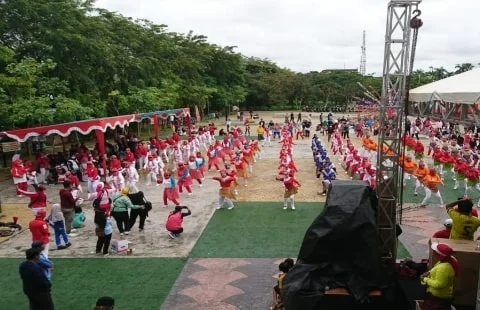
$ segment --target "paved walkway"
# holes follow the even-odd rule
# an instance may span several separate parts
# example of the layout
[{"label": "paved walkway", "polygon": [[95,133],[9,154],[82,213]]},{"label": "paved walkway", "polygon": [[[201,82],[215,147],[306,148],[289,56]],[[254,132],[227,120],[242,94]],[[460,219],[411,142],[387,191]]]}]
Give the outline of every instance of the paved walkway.
[{"label": "paved walkway", "polygon": [[272,289],[278,274],[278,265],[281,260],[277,259],[215,259],[190,259],[187,263],[163,305],[161,309],[168,310],[188,310],[192,309],[207,310],[235,310],[239,309],[252,310],[267,310],[272,304]]}]

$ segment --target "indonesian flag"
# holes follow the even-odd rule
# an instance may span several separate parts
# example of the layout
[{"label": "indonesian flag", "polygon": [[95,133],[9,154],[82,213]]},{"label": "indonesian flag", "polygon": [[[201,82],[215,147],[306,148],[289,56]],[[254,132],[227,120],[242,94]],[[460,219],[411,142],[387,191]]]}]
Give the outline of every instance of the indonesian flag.
[{"label": "indonesian flag", "polygon": [[201,118],[198,107],[199,106],[195,105],[195,115],[198,123],[199,122],[201,121]]}]

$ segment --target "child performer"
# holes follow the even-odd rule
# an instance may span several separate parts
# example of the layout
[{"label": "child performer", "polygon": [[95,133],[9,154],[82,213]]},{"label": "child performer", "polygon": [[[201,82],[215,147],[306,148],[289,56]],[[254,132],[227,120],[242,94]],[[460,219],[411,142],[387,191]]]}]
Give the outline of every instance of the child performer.
[{"label": "child performer", "polygon": [[222,206],[226,203],[228,206],[228,210],[234,209],[234,205],[232,200],[236,199],[235,195],[232,193],[231,189],[231,185],[235,180],[236,179],[228,176],[226,171],[225,170],[221,170],[220,172],[220,176],[213,177],[213,181],[214,179],[220,183],[219,198],[217,209],[217,210],[222,208]]}]

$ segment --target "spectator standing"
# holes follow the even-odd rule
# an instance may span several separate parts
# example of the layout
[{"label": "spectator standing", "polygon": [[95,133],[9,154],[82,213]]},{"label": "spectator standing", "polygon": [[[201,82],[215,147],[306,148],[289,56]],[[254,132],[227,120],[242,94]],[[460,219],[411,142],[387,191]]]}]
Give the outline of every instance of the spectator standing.
[{"label": "spectator standing", "polygon": [[23,292],[29,298],[30,310],[53,310],[54,308],[53,302],[51,296],[51,284],[46,277],[42,268],[37,262],[39,259],[41,251],[37,248],[33,248],[26,250],[26,261],[22,262],[19,267],[19,271],[23,284]]},{"label": "spectator standing", "polygon": [[104,211],[105,210],[98,208],[100,209],[95,210],[95,217],[94,221],[96,226],[95,232],[97,236],[96,250],[95,253],[96,255],[100,255],[103,253],[104,256],[108,256],[110,254],[108,252],[113,231],[111,218],[109,213]]},{"label": "spectator standing", "polygon": [[226,122],[226,126],[227,132],[228,133],[230,132],[231,122],[230,118],[228,118]]},{"label": "spectator standing", "polygon": [[59,190],[61,213],[62,211],[65,221],[65,229],[68,235],[72,230],[72,225],[74,213],[76,205],[76,200],[72,193],[72,183],[68,180],[63,182],[63,187],[65,188]]},{"label": "spectator standing", "polygon": [[302,115],[300,111],[297,116],[297,122],[302,122]]},{"label": "spectator standing", "polygon": [[246,136],[244,137],[250,136],[250,122],[249,120],[245,120],[244,124],[245,128],[244,136]]},{"label": "spectator standing", "polygon": [[[465,197],[461,199],[446,205],[446,209],[448,214],[451,218],[453,222],[450,234],[450,239],[463,240],[473,240],[473,236],[475,232],[480,226],[480,219],[476,217],[471,215],[473,204],[469,198],[465,196]],[[458,206],[458,210],[453,209],[456,206]]]},{"label": "spectator standing", "polygon": [[39,211],[36,216],[34,220],[30,221],[29,226],[32,236],[32,242],[38,241],[42,242],[43,246],[42,254],[48,259],[49,241],[49,231],[47,222],[45,221],[46,215],[46,211]]},{"label": "spectator standing", "polygon": [[[47,280],[51,282],[51,272],[53,269],[54,265],[52,261],[51,261],[47,258],[40,252],[39,257],[40,258],[36,261],[39,266],[43,268],[42,269]],[[44,250],[43,249],[43,245],[41,241],[36,241],[32,243],[32,248],[37,249],[40,251]]]}]

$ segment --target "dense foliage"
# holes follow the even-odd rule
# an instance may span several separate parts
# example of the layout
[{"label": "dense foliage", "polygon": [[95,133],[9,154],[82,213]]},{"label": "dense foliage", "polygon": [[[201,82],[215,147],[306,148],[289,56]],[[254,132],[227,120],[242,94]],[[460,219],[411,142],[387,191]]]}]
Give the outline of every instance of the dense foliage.
[{"label": "dense foliage", "polygon": [[[207,37],[193,33],[183,34],[169,32],[166,25],[158,25],[146,20],[135,20],[106,10],[94,8],[94,0],[0,0],[0,110],[0,129],[34,126],[99,117],[198,105],[202,113],[227,111],[236,105],[245,110],[278,109],[300,109],[306,106],[328,108],[335,106],[342,108],[354,98],[363,96],[363,90],[358,86],[359,81],[376,94],[380,93],[381,79],[377,77],[362,77],[357,72],[338,70],[323,72],[297,73],[280,67],[268,60],[242,56],[232,46],[222,47],[207,42]],[[411,81],[415,84],[423,84],[448,75],[445,69],[441,68],[428,73],[421,72]],[[458,67],[463,71],[472,68]]]}]

